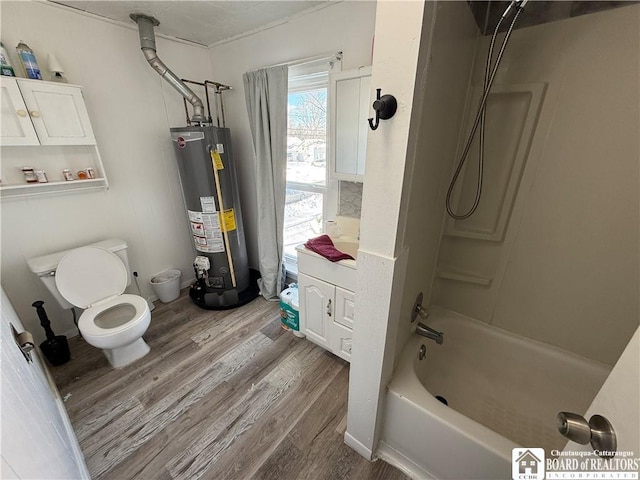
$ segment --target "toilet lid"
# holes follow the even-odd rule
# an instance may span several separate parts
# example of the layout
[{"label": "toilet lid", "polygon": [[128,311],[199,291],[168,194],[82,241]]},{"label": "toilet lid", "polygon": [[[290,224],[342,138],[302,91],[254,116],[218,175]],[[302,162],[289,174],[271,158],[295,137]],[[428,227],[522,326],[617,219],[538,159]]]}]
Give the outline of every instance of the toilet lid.
[{"label": "toilet lid", "polygon": [[88,246],[73,250],[63,257],[57,267],[55,275],[56,286],[63,297],[72,304],[84,309],[104,299],[122,294],[127,286],[128,274],[126,268],[120,259],[110,251],[98,247]]}]

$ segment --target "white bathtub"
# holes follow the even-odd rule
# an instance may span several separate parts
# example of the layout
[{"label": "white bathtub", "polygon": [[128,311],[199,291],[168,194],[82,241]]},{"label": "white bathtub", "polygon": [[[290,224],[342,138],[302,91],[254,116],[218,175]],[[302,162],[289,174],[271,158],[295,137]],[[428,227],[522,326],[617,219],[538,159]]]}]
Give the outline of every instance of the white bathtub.
[{"label": "white bathtub", "polygon": [[[566,442],[556,430],[556,414],[561,411],[584,413],[609,373],[609,367],[551,346],[515,335],[487,324],[438,307],[432,307],[427,325],[445,333],[443,345],[414,334],[406,345],[387,393],[381,440],[377,454],[414,478],[429,478],[462,480],[479,479],[511,479],[511,448],[528,447],[562,449]],[[423,343],[427,348],[426,359],[419,361],[417,352]],[[443,405],[435,396],[445,397],[449,406]]]}]

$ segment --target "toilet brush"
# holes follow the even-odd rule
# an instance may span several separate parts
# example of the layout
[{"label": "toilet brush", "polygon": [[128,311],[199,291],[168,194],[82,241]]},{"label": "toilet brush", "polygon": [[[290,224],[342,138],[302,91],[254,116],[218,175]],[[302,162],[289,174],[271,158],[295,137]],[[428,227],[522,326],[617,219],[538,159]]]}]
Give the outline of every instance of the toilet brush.
[{"label": "toilet brush", "polygon": [[32,306],[36,309],[41,325],[45,331],[46,336],[46,340],[40,344],[40,349],[49,362],[55,366],[62,365],[70,360],[70,351],[66,336],[62,335],[55,335],[50,326],[50,322],[43,306],[44,302],[40,300],[33,302]]},{"label": "toilet brush", "polygon": [[[139,296],[142,297],[141,289],[140,288],[138,282],[138,271],[133,271],[134,279],[138,293]],[[154,310],[155,306],[148,296],[146,300],[149,307],[149,310],[152,311]]]}]

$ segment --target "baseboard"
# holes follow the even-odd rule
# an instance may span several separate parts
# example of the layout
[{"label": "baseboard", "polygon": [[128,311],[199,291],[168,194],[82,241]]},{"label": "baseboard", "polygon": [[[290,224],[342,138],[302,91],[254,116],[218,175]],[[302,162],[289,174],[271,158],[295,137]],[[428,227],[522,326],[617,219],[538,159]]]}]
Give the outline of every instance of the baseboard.
[{"label": "baseboard", "polygon": [[359,454],[369,461],[373,460],[373,452],[359,441],[349,434],[349,432],[345,432],[344,437],[344,442]]},{"label": "baseboard", "polygon": [[74,327],[62,332],[62,335],[66,336],[67,338],[71,338],[75,337],[79,335],[79,333],[78,329],[77,329],[74,324]]},{"label": "baseboard", "polygon": [[[186,288],[191,286],[195,281],[195,277],[192,276],[186,280],[182,281],[180,285],[180,290],[182,290]],[[152,293],[148,296],[144,298],[147,299],[151,301],[151,302],[155,302],[159,300],[157,296],[153,293]]]},{"label": "baseboard", "polygon": [[188,287],[195,282],[195,277],[190,277],[182,282],[180,288],[181,290],[187,287]]}]

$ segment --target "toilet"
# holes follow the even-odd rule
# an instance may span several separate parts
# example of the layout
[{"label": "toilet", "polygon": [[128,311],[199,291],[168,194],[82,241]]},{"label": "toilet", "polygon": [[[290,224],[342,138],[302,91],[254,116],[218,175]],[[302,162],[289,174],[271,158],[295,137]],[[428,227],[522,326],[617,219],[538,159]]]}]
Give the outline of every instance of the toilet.
[{"label": "toilet", "polygon": [[126,244],[121,240],[113,239],[94,244],[29,260],[28,264],[31,270],[38,275],[63,308],[70,308],[74,306],[85,309],[78,321],[78,327],[83,337],[90,345],[102,349],[110,364],[115,368],[120,368],[130,364],[146,355],[151,350],[142,337],[150,324],[151,314],[146,300],[137,295],[123,294],[130,281]]}]

